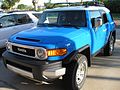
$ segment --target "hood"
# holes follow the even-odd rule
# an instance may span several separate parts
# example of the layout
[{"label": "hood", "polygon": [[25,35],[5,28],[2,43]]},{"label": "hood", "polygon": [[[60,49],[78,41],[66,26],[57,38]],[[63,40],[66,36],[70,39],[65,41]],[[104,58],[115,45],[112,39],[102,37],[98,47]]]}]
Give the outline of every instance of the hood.
[{"label": "hood", "polygon": [[31,40],[31,44],[33,42],[36,46],[37,44],[35,43],[39,43],[40,46],[40,42],[42,44],[54,44],[63,43],[63,42],[65,43],[70,42],[73,38],[74,37],[78,36],[79,34],[80,36],[80,31],[81,33],[83,29],[84,30],[83,28],[77,29],[73,27],[72,29],[72,27],[68,28],[60,27],[38,27],[34,28],[20,32],[12,36],[9,40],[12,42],[16,43],[20,43],[24,42],[25,45],[27,43],[25,42],[30,42]]}]

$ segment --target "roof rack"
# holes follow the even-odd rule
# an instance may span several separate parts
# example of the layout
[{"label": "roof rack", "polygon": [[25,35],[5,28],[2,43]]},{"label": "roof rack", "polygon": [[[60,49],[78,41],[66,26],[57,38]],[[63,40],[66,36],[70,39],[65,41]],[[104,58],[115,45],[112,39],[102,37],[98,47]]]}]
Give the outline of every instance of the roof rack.
[{"label": "roof rack", "polygon": [[[87,7],[92,6],[100,6],[104,7],[105,6],[103,2],[97,1],[88,1],[86,2],[68,2],[58,3],[54,3],[52,7],[53,9],[55,6],[61,7],[63,5],[63,7],[66,6],[68,7],[73,6],[83,6]],[[60,5],[61,5],[61,6],[60,6]]]},{"label": "roof rack", "polygon": [[86,7],[91,6],[100,6],[104,7],[105,6],[103,2],[97,1],[87,1],[89,2],[85,2],[82,4]]},{"label": "roof rack", "polygon": [[60,6],[58,5],[63,5],[64,7],[64,5],[69,7],[72,6],[81,6],[82,5],[81,2],[73,2],[75,3],[69,2],[65,2],[61,3],[54,3],[53,6],[54,8],[56,5]]}]

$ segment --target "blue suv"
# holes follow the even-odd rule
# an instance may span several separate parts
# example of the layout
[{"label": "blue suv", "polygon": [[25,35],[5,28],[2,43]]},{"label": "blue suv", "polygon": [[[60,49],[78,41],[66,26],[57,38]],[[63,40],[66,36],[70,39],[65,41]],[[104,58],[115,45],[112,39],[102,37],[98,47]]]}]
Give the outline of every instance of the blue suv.
[{"label": "blue suv", "polygon": [[114,45],[116,37],[115,24],[113,20],[109,10],[105,7],[97,6],[73,6],[71,7],[63,7],[45,10],[41,16],[41,17],[38,23],[38,26],[28,30],[20,32],[10,37],[7,43],[7,49],[3,54],[4,65],[9,69],[21,75],[26,76],[33,79],[33,80],[44,81],[48,81],[56,79],[62,77],[63,82],[65,86],[65,87],[70,88],[65,90],[79,90],[83,85],[85,81],[88,67],[92,66],[91,65],[91,58],[96,55],[101,51],[103,51],[104,55],[108,56],[112,55],[114,49]]}]

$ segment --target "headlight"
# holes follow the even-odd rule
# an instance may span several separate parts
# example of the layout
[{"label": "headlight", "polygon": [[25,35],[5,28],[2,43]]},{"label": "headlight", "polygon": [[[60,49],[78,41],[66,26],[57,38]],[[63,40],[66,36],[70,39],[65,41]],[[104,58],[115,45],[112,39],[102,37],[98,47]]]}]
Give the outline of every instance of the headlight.
[{"label": "headlight", "polygon": [[50,56],[62,56],[66,54],[67,53],[67,49],[50,49],[52,50],[47,50],[47,55]]},{"label": "headlight", "polygon": [[46,49],[42,48],[38,49],[37,48],[36,54],[38,58],[42,60],[47,58],[47,54]]},{"label": "headlight", "polygon": [[7,50],[10,50],[11,49],[11,45],[10,42],[6,42],[6,46]]}]

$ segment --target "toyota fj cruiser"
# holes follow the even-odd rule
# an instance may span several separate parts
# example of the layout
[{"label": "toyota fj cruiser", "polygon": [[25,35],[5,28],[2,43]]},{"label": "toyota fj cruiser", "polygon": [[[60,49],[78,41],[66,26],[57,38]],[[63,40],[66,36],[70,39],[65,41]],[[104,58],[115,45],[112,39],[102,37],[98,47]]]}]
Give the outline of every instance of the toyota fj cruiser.
[{"label": "toyota fj cruiser", "polygon": [[87,70],[90,65],[91,67],[91,58],[96,55],[96,54],[102,50],[105,56],[106,55],[112,55],[114,49],[114,45],[116,37],[115,24],[113,20],[109,10],[105,7],[101,6],[73,6],[71,7],[63,7],[46,10],[42,14],[38,24],[38,27],[23,31],[14,35],[10,37],[7,43],[7,50],[3,54],[4,63],[6,67],[7,68],[15,72],[24,76],[26,76],[39,81],[47,81],[55,79],[62,77],[65,86],[69,87],[70,88],[65,90],[79,90],[83,85],[86,78]]}]

